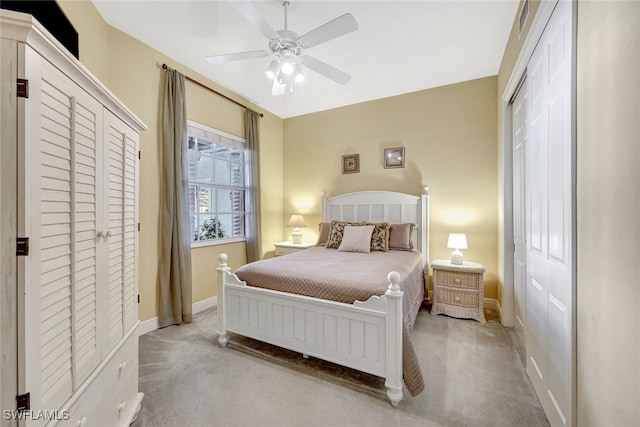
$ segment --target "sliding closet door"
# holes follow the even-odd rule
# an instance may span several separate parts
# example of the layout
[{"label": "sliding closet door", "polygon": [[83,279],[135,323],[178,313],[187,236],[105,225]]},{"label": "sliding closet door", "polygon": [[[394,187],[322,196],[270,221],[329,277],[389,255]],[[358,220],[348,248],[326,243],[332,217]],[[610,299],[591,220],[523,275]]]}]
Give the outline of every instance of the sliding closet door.
[{"label": "sliding closet door", "polygon": [[527,82],[525,81],[517,92],[512,104],[512,119],[513,131],[512,135],[513,155],[513,225],[514,247],[514,293],[515,331],[523,346],[526,346],[527,321],[526,316],[526,213],[525,204],[526,196],[525,189],[526,167],[527,115],[527,105],[528,99]]},{"label": "sliding closet door", "polygon": [[527,319],[528,324],[527,347],[527,371],[552,426],[572,426],[573,292],[572,232],[573,192],[571,96],[571,2],[559,1],[529,62],[528,73],[530,107],[528,113],[529,130],[527,152]]}]

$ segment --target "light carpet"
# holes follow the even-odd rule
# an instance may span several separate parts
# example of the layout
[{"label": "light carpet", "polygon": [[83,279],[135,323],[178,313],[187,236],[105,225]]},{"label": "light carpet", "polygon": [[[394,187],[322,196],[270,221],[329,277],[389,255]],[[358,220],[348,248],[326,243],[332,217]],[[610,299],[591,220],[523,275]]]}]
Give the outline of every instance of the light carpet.
[{"label": "light carpet", "polygon": [[494,321],[482,324],[472,320],[455,319],[443,315],[433,316],[424,308],[418,316],[412,337],[426,383],[425,391],[414,398],[407,394],[398,407],[392,407],[387,399],[383,379],[312,358],[305,359],[300,354],[232,334],[228,348],[219,347],[216,338],[216,313],[214,308],[195,315],[193,323],[161,329],[140,337],[140,391],[146,393],[134,427],[213,426],[544,426],[549,425],[525,371],[514,332]]}]

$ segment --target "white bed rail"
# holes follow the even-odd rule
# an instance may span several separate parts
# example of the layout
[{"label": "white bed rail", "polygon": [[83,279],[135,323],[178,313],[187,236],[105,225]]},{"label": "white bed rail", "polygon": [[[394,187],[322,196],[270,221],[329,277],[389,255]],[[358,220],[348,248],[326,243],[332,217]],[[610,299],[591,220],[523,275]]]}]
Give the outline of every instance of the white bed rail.
[{"label": "white bed rail", "polygon": [[295,351],[365,372],[385,378],[388,398],[395,407],[403,398],[402,355],[402,292],[399,288],[400,274],[394,271],[388,273],[389,287],[384,296],[374,296],[365,302],[356,301],[353,305],[249,286],[232,273],[227,264],[228,256],[220,253],[218,270],[218,342],[225,347],[229,341],[228,333],[232,332]]}]

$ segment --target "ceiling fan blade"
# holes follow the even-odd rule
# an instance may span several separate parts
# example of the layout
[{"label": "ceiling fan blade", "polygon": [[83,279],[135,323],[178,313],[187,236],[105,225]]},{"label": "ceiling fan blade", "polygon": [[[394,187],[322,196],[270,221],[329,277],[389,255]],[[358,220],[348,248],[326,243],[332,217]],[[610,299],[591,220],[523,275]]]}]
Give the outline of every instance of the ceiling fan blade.
[{"label": "ceiling fan blade", "polygon": [[208,62],[214,64],[218,64],[233,61],[246,59],[257,58],[269,56],[271,52],[263,50],[259,51],[252,51],[228,54],[209,56],[205,58]]},{"label": "ceiling fan blade", "polygon": [[299,37],[298,41],[303,48],[309,48],[333,39],[357,30],[359,27],[354,17],[349,12]]},{"label": "ceiling fan blade", "polygon": [[347,84],[350,80],[351,76],[313,57],[308,56],[304,56],[300,58],[300,63],[310,69],[332,80],[341,85]]},{"label": "ceiling fan blade", "polygon": [[250,1],[245,0],[243,1],[235,0],[233,1],[229,0],[230,4],[251,23],[256,27],[270,40],[279,38],[278,34],[264,18],[260,14]]}]

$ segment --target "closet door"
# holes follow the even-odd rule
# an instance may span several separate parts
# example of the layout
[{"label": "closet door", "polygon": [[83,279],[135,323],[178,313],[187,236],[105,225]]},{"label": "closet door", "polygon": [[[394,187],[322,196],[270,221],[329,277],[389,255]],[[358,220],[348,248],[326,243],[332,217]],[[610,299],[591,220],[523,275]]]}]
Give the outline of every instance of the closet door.
[{"label": "closet door", "polygon": [[137,150],[138,134],[121,120],[105,109],[105,140],[106,148],[105,165],[107,210],[106,228],[108,255],[107,269],[108,285],[108,301],[109,349],[114,346],[137,320],[137,276],[136,265],[137,249],[136,242],[137,222],[136,199],[137,165]]},{"label": "closet door", "polygon": [[552,426],[573,426],[573,344],[574,340],[573,273],[573,251],[574,171],[572,163],[571,30],[571,2],[559,1],[532,56],[528,67],[530,136],[527,141],[527,302],[527,372]]},{"label": "closet door", "polygon": [[96,157],[102,109],[96,101],[48,62],[27,48],[26,60],[31,90],[30,99],[25,102],[24,155],[23,172],[25,203],[22,209],[27,235],[31,237],[32,246],[29,257],[25,257],[26,314],[24,323],[25,337],[31,337],[24,343],[26,362],[24,373],[26,390],[32,393],[32,408],[59,409],[100,361],[101,349],[98,338],[98,327],[100,319],[97,261],[96,217],[99,207],[96,197],[98,175]]}]

